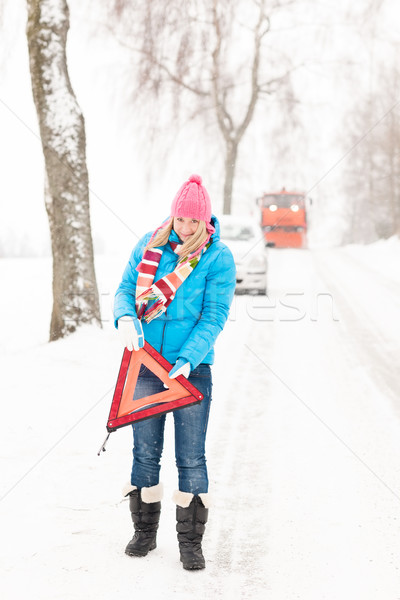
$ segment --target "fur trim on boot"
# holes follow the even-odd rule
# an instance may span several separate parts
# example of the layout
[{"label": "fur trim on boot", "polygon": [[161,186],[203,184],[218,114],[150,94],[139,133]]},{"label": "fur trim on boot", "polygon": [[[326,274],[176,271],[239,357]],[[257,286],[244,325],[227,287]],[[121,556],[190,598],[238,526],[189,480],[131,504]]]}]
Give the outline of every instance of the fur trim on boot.
[{"label": "fur trim on boot", "polygon": [[143,502],[148,503],[160,502],[163,497],[163,485],[164,484],[160,483],[156,485],[151,487],[145,487],[141,488],[141,493]]},{"label": "fur trim on boot", "polygon": [[[177,490],[173,494],[172,499],[175,504],[183,508],[188,508],[194,496],[192,493],[184,492]],[[201,499],[205,508],[210,508],[211,504],[211,497],[209,493],[199,493],[198,495]]]},{"label": "fur trim on boot", "polygon": [[[145,487],[141,488],[141,493],[143,502],[149,503],[162,501],[163,495],[163,485],[164,484],[160,483],[156,485],[151,487]],[[137,486],[134,486],[128,482],[123,486],[122,493],[123,497],[127,497],[133,491],[137,489]]]}]

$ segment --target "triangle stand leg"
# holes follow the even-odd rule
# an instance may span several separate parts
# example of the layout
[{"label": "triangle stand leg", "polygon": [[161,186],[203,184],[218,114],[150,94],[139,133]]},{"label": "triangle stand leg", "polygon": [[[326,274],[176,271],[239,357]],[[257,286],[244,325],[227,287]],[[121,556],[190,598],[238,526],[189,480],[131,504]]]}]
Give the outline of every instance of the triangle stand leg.
[{"label": "triangle stand leg", "polygon": [[102,445],[99,450],[97,454],[99,457],[101,454],[101,453],[106,451],[106,447],[105,447],[110,436],[110,434],[113,432],[109,432]]}]

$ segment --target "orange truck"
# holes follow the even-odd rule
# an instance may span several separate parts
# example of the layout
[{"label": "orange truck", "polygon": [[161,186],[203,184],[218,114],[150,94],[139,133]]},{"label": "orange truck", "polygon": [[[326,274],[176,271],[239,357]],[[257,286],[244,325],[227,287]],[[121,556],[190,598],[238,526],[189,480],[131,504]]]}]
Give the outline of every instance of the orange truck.
[{"label": "orange truck", "polygon": [[267,192],[257,199],[257,203],[259,207],[261,215],[261,224],[267,245],[272,247],[289,248],[303,248],[307,247],[307,227],[306,204],[306,197],[304,193],[292,191],[286,191],[284,187],[280,192]]}]

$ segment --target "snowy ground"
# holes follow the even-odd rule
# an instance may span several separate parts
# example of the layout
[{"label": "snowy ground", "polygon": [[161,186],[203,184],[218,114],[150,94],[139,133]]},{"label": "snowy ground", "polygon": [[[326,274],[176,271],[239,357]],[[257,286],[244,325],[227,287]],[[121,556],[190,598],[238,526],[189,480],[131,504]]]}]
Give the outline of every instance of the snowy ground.
[{"label": "snowy ground", "polygon": [[270,297],[236,296],[227,327],[217,344],[217,361],[214,368],[214,395],[209,432],[208,457],[213,503],[204,543],[208,569],[202,572],[185,572],[179,562],[171,495],[176,486],[170,417],[162,473],[166,491],[157,549],[144,559],[127,558],[123,550],[132,533],[127,502],[121,500],[120,490],[130,475],[131,437],[129,427],[112,434],[107,451],[98,457],[122,351],[110,320],[111,299],[127,257],[100,257],[96,263],[104,318],[104,329],[86,328],[64,341],[46,344],[51,298],[50,260],[43,259],[0,260],[1,297],[0,301],[2,430],[0,448],[1,569],[0,592],[3,599],[67,600],[85,598],[126,600],[145,593],[152,598],[307,600],[398,600],[400,596],[400,385],[398,376],[400,357],[400,242],[394,239],[371,246],[308,251],[274,250],[270,252]]}]

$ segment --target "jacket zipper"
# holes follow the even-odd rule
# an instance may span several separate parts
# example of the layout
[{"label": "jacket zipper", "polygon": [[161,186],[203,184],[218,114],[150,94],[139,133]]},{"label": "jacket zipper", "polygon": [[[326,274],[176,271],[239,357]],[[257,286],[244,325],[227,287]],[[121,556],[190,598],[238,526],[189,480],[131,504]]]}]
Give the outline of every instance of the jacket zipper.
[{"label": "jacket zipper", "polygon": [[[162,335],[162,339],[161,343],[160,354],[162,354],[163,347],[164,341],[165,328],[166,328],[167,321],[165,321],[163,326]],[[166,313],[167,312],[163,313],[166,314]]]},{"label": "jacket zipper", "polygon": [[[167,320],[165,320],[162,332],[162,339],[161,343],[160,354],[162,354],[164,341],[165,329],[166,328]],[[166,318],[167,314],[167,311],[165,311],[164,315]],[[177,263],[178,259],[178,257],[176,261]]]}]

